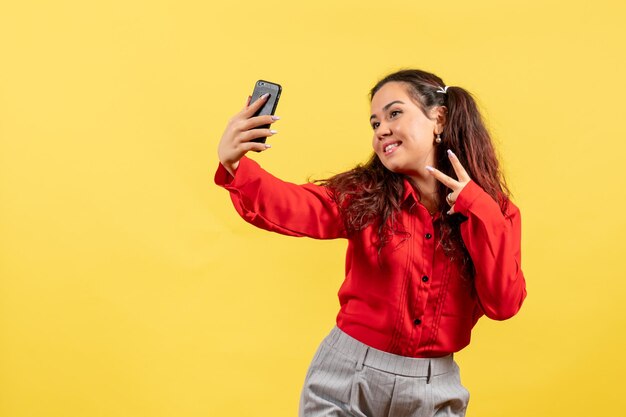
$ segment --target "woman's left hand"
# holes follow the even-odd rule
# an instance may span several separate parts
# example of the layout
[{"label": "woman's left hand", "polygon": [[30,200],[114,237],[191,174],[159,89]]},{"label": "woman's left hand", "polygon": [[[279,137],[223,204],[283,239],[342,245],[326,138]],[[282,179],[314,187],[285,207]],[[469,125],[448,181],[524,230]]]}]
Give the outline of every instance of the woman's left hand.
[{"label": "woman's left hand", "polygon": [[446,175],[440,171],[432,167],[428,166],[426,168],[436,179],[452,190],[446,197],[446,201],[451,207],[447,213],[450,215],[454,213],[454,204],[460,193],[463,189],[471,180],[468,174],[454,153],[449,149],[447,153],[458,180],[456,180]]}]

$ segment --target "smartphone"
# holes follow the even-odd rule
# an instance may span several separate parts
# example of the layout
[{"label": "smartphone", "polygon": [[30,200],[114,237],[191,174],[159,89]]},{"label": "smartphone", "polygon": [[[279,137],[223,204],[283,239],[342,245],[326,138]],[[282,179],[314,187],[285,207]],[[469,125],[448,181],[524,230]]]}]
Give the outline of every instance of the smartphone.
[{"label": "smartphone", "polygon": [[[264,105],[252,116],[267,115],[274,115],[282,89],[280,85],[278,84],[262,80],[258,80],[255,85],[251,98],[250,103],[254,102],[264,94],[269,93],[270,95]],[[267,137],[263,137],[252,140],[254,142],[265,143]],[[265,129],[269,128],[270,124],[257,127]]]}]

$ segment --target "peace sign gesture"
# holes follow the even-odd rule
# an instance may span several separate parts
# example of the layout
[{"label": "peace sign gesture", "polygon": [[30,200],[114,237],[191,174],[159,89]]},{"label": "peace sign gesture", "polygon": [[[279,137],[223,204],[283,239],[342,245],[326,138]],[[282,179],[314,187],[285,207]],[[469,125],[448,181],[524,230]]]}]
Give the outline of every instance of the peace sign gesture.
[{"label": "peace sign gesture", "polygon": [[454,153],[449,149],[447,153],[458,180],[456,180],[446,175],[440,171],[428,165],[426,169],[439,181],[452,190],[453,191],[446,196],[446,201],[451,207],[447,213],[450,215],[454,213],[454,205],[458,196],[463,189],[471,180],[468,174]]}]

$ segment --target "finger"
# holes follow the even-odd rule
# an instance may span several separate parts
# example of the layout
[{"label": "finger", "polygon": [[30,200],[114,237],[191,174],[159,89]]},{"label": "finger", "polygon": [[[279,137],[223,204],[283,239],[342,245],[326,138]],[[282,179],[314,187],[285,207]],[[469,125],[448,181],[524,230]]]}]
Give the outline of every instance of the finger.
[{"label": "finger", "polygon": [[272,136],[278,133],[276,130],[270,129],[251,129],[244,132],[240,135],[240,142],[249,142],[255,139]]},{"label": "finger", "polygon": [[451,215],[455,213],[454,208],[454,204],[447,212],[448,215]]},{"label": "finger", "polygon": [[271,125],[281,118],[277,116],[267,115],[259,116],[248,118],[241,125],[241,130],[244,131],[252,129],[257,127],[267,125]]},{"label": "finger", "polygon": [[456,174],[459,181],[462,182],[466,182],[470,180],[470,178],[467,172],[462,165],[459,160],[457,156],[449,148],[447,153],[452,166]]},{"label": "finger", "polygon": [[242,114],[246,116],[246,119],[250,117],[260,109],[267,100],[268,99],[270,94],[266,93],[250,104],[245,108],[243,109]]},{"label": "finger", "polygon": [[248,142],[246,143],[241,145],[241,149],[246,152],[251,151],[261,152],[271,148],[270,144],[254,142]]},{"label": "finger", "polygon": [[451,192],[447,194],[445,199],[447,204],[451,207],[454,206],[455,202],[456,202],[457,194],[456,192]]},{"label": "finger", "polygon": [[248,96],[246,101],[245,108],[247,108],[250,104],[250,103],[252,96]]},{"label": "finger", "polygon": [[430,166],[427,166],[426,168],[430,174],[434,176],[437,180],[441,182],[449,188],[453,190],[454,190],[460,185],[459,182],[450,177],[446,175],[440,171]]}]

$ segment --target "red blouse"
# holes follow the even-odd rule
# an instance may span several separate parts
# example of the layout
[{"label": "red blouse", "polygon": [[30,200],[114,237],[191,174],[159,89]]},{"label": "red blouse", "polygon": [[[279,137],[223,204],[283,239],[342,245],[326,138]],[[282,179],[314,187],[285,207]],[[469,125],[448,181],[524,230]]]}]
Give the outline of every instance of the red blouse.
[{"label": "red blouse", "polygon": [[398,355],[413,357],[438,357],[460,350],[469,344],[471,329],[483,314],[493,319],[502,320],[512,317],[520,308],[526,295],[525,282],[521,267],[521,226],[519,209],[510,202],[507,216],[503,216],[498,205],[482,188],[472,181],[459,193],[454,210],[468,218],[460,226],[463,240],[473,261],[476,273],[473,280],[461,277],[459,266],[447,257],[438,242],[438,233],[433,224],[436,220],[419,201],[413,187],[406,180],[403,207],[398,219],[409,234],[397,235],[383,248],[379,260],[377,248],[372,243],[377,235],[377,227],[370,226],[355,234],[347,235],[337,206],[326,187],[313,184],[298,185],[280,180],[267,172],[251,159],[243,157],[233,178],[220,163],[215,176],[215,183],[227,189],[238,213],[248,222],[260,228],[287,235],[320,239],[346,238],[349,242],[346,257],[345,279],[338,293],[341,307],[337,317],[337,326],[346,333],[369,346]]}]

